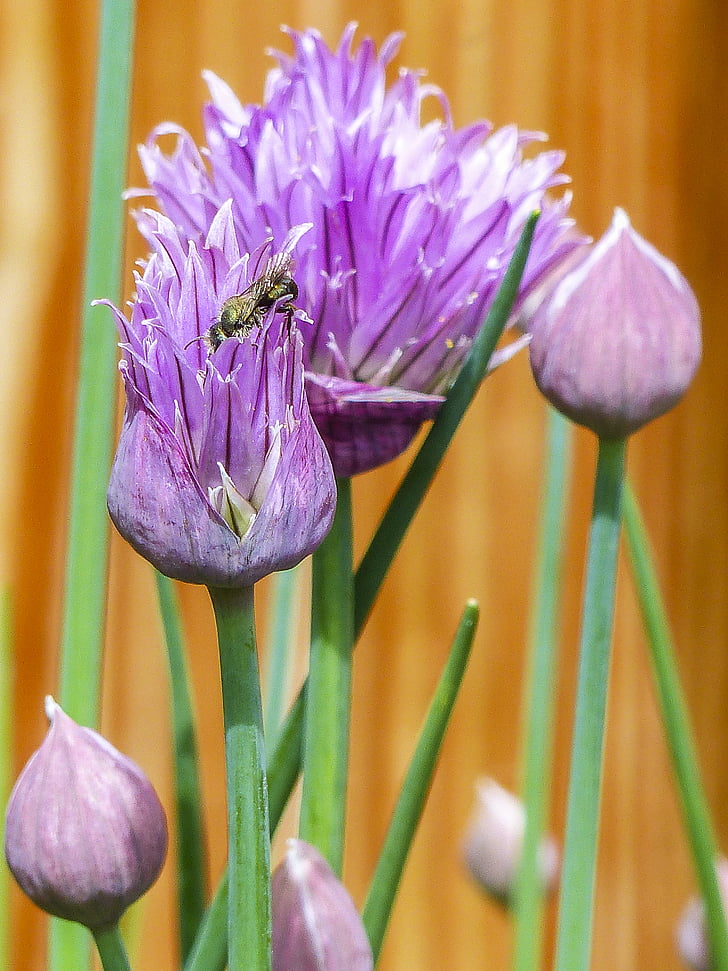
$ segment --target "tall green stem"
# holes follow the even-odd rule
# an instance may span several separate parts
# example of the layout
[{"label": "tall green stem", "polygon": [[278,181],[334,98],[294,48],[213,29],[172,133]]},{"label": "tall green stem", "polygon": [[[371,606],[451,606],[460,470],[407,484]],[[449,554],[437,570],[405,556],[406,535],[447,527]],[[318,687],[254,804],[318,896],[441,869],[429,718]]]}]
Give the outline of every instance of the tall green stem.
[{"label": "tall green stem", "polygon": [[600,438],[587,568],[568,803],[556,962],[556,971],[585,971],[590,965],[590,954],[606,704],[611,646],[626,440],[608,441]]},{"label": "tall green stem", "polygon": [[539,967],[542,938],[542,904],[543,890],[538,863],[538,851],[548,809],[548,780],[551,755],[554,691],[554,662],[563,541],[563,519],[571,428],[570,423],[556,411],[549,409],[548,419],[546,476],[533,617],[530,637],[531,645],[524,720],[525,732],[523,783],[523,799],[526,811],[526,823],[522,856],[515,895],[515,934],[514,967],[517,971],[535,971]]},{"label": "tall green stem", "polygon": [[715,866],[717,851],[708,805],[703,791],[687,708],[679,678],[672,640],[646,534],[632,489],[626,485],[623,511],[629,553],[639,600],[647,633],[662,719],[677,781],[685,823],[705,906],[710,949],[714,969],[728,969],[728,931]]},{"label": "tall green stem", "polygon": [[254,618],[253,587],[238,589],[209,588],[217,623],[224,715],[228,810],[228,855],[229,877],[228,906],[228,971],[270,971],[271,918],[270,901],[270,851],[267,783],[266,778],[262,710]]},{"label": "tall green stem", "polygon": [[[124,235],[122,193],[126,177],[134,18],[134,0],[103,0],[101,16],[89,216],[82,302],[82,329],[79,386],[77,394],[62,646],[61,650],[59,700],[64,710],[81,725],[98,725],[102,649],[107,585],[108,523],[105,500],[114,424],[116,393],[116,342],[107,311],[90,305],[93,298],[108,297],[121,304],[121,266]],[[89,965],[91,950],[87,931],[78,925],[53,919],[50,924],[49,971],[81,971]]]},{"label": "tall green stem", "polygon": [[173,581],[155,570],[158,597],[165,636],[170,675],[175,782],[178,909],[180,947],[181,957],[185,960],[193,945],[197,931],[205,910],[205,840],[198,763],[195,721],[179,609]]},{"label": "tall green stem", "polygon": [[300,816],[300,837],[318,847],[336,874],[340,875],[343,858],[351,696],[351,666],[354,641],[353,624],[352,533],[351,486],[349,479],[339,479],[337,508],[332,529],[313,557],[311,650],[304,725],[302,798]]}]

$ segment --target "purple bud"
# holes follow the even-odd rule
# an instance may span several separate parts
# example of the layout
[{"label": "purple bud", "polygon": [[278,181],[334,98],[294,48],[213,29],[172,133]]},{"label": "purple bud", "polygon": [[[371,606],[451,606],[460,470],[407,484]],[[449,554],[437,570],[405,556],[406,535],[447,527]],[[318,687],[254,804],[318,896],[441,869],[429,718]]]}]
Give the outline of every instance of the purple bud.
[{"label": "purple bud", "polygon": [[39,907],[54,915],[86,925],[93,930],[115,925],[125,910],[147,890],[159,875],[167,851],[167,829],[164,811],[149,780],[138,767],[94,731],[76,724],[48,695],[45,708],[51,726],[40,748],[31,757],[13,788],[7,810],[5,849],[7,862],[20,887]]},{"label": "purple bud", "polygon": [[[710,971],[711,965],[705,918],[705,907],[703,901],[695,897],[689,901],[681,917],[677,931],[677,944],[680,955],[686,964],[695,971]],[[721,858],[716,865],[717,876],[724,909],[728,903],[728,860]]]},{"label": "purple bud", "polygon": [[[480,779],[476,785],[476,805],[464,839],[463,851],[467,867],[473,877],[483,888],[505,904],[509,903],[514,888],[522,853],[526,819],[524,806],[515,796],[490,779]],[[557,885],[559,870],[559,852],[553,837],[544,837],[540,844],[537,861],[542,886],[545,892],[550,892]]]},{"label": "purple bud", "polygon": [[301,840],[289,839],[284,857],[272,876],[272,971],[371,971],[373,964],[372,952],[361,920],[352,899],[320,853],[311,845]]},{"label": "purple bud", "polygon": [[691,381],[701,358],[700,314],[694,294],[676,267],[634,231],[625,212],[617,208],[610,228],[575,268],[565,275],[532,323],[531,363],[537,386],[555,407],[571,419],[610,439],[625,437],[678,403]]}]

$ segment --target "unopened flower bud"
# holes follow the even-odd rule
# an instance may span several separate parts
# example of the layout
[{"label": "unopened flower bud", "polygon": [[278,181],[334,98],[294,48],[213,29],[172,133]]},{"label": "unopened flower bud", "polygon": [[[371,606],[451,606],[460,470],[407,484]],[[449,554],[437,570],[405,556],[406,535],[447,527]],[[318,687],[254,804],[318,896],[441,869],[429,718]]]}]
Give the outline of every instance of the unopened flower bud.
[{"label": "unopened flower bud", "polygon": [[[464,840],[463,851],[467,867],[474,879],[486,890],[506,905],[510,902],[515,886],[522,854],[526,820],[524,806],[515,796],[490,779],[480,779],[476,785],[476,804]],[[543,891],[550,892],[557,885],[559,869],[559,852],[553,837],[543,837],[536,859]]]},{"label": "unopened flower bud", "polygon": [[[706,928],[704,902],[695,896],[685,907],[677,928],[677,944],[680,955],[686,964],[695,971],[711,971],[710,951]],[[716,865],[717,877],[724,909],[728,909],[728,860],[721,858]]]},{"label": "unopened flower bud", "polygon": [[290,838],[284,858],[272,876],[272,971],[371,971],[373,964],[372,952],[361,920],[352,899],[320,853],[311,844]]},{"label": "unopened flower bud", "polygon": [[700,312],[691,289],[676,267],[634,231],[625,212],[617,208],[610,228],[576,267],[565,274],[531,324],[530,358],[536,384],[549,401],[566,416],[608,439],[623,438],[676,405],[690,384],[701,358]]},{"label": "unopened flower bud", "polygon": [[7,810],[5,848],[7,862],[20,887],[41,908],[54,915],[81,923],[94,930],[114,926],[125,910],[147,890],[159,875],[167,851],[167,829],[164,811],[149,780],[136,765],[95,732],[78,725],[48,696],[45,707],[51,726],[41,746],[31,757],[13,788]]}]

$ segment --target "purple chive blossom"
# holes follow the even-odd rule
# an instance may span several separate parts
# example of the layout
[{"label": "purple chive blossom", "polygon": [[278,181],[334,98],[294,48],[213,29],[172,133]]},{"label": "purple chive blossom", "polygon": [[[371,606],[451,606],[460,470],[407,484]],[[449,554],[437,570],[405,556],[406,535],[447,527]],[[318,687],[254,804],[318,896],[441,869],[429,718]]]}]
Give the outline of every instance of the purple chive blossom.
[{"label": "purple chive blossom", "polygon": [[694,294],[677,268],[634,231],[624,210],[616,209],[610,228],[569,272],[563,275],[528,325],[531,333],[530,356],[536,384],[551,404],[572,420],[611,440],[627,436],[674,406],[688,389],[701,359],[700,313]]},{"label": "purple chive blossom", "polygon": [[5,849],[8,866],[22,889],[37,905],[52,914],[97,929],[114,926],[127,908],[150,888],[161,871],[167,851],[167,827],[164,811],[150,782],[138,766],[115,749],[99,734],[72,721],[49,695],[46,699],[46,712],[51,726],[42,744],[27,763],[15,785],[7,807]]},{"label": "purple chive blossom", "polygon": [[[206,334],[220,319],[221,306],[231,297],[243,292],[264,269],[271,251],[268,246],[249,256],[243,251],[227,203],[212,218],[205,240],[188,241],[167,217],[146,209],[136,219],[153,252],[136,282],[137,292],[129,318],[112,306],[120,333],[123,356],[120,366],[127,398],[124,421],[108,491],[108,507],[115,525],[132,546],[167,576],[215,586],[248,586],[267,574],[293,566],[318,546],[330,527],[335,505],[335,485],[330,460],[310,415],[305,395],[301,337],[295,320],[305,315],[274,302],[247,333],[224,338],[214,351]],[[289,255],[308,226],[294,228],[283,241],[281,251]]]},{"label": "purple chive blossom", "polygon": [[[228,199],[242,244],[250,250],[268,235],[281,241],[293,225],[309,221],[314,227],[299,243],[296,254],[299,303],[315,323],[304,335],[309,403],[339,475],[350,475],[380,465],[404,450],[422,422],[435,416],[495,295],[526,219],[533,209],[542,209],[519,301],[580,242],[569,232],[568,195],[553,203],[544,197],[547,190],[568,180],[559,171],[564,153],[549,150],[524,161],[523,148],[545,137],[509,126],[496,131],[483,120],[459,130],[453,127],[448,101],[436,86],[421,83],[420,72],[404,70],[389,87],[384,73],[398,50],[402,35],[393,33],[378,50],[369,38],[353,51],[354,24],[348,25],[335,52],[329,49],[316,31],[291,32],[294,55],[276,54],[278,66],[268,74],[264,104],[243,106],[224,82],[209,72],[205,75],[213,101],[203,109],[207,146],[200,152],[187,132],[169,123],[157,128],[139,152],[149,184],[166,213],[189,234],[205,236],[213,214]],[[421,105],[431,95],[439,101],[443,119],[421,124]],[[158,139],[172,133],[178,141],[171,155],[163,154]],[[514,351],[494,354],[493,367]]]}]

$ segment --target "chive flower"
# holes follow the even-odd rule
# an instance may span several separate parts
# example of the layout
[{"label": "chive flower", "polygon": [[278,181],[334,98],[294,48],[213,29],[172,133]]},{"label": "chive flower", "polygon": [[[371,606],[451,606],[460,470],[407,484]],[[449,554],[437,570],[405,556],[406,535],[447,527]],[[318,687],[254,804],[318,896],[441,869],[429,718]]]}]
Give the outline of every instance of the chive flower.
[{"label": "chive flower", "polygon": [[374,965],[371,949],[360,916],[350,895],[318,850],[304,841],[289,838],[284,857],[274,872],[271,880],[272,920],[272,971],[372,971]]},{"label": "chive flower", "polygon": [[[401,70],[398,79],[387,86],[386,70],[399,48],[402,35],[393,33],[378,50],[369,38],[353,49],[356,24],[348,24],[335,51],[329,48],[315,30],[287,31],[295,47],[292,56],[277,52],[277,66],[268,74],[263,105],[243,105],[225,83],[209,71],[205,75],[212,99],[202,112],[207,145],[200,151],[189,134],[174,124],[159,125],[139,151],[150,188],[169,217],[190,235],[206,236],[211,213],[232,199],[232,215],[243,245],[252,250],[269,234],[282,241],[293,224],[311,222],[312,230],[299,243],[296,254],[299,303],[315,323],[303,336],[309,404],[339,475],[347,476],[378,466],[403,451],[422,423],[435,416],[495,295],[529,213],[542,209],[522,285],[519,301],[581,241],[570,232],[569,196],[550,202],[546,191],[568,180],[559,171],[564,155],[559,151],[542,152],[526,160],[522,151],[545,136],[508,126],[496,131],[484,120],[457,130],[444,94],[415,71]],[[439,102],[441,118],[422,124],[420,110],[428,97]],[[515,352],[521,342],[493,355],[492,368]],[[159,141],[175,135],[176,147],[166,155]]]},{"label": "chive flower", "polygon": [[283,240],[279,254],[271,253],[268,242],[251,255],[241,246],[228,203],[212,216],[205,240],[190,240],[164,216],[149,209],[137,214],[138,224],[152,251],[141,275],[136,276],[136,296],[128,317],[111,305],[121,337],[121,372],[126,393],[126,410],[107,495],[110,517],[130,544],[164,574],[177,579],[221,587],[249,586],[268,573],[292,567],[319,545],[331,525],[337,495],[329,456],[311,417],[304,390],[303,348],[298,323],[306,316],[289,306],[292,288],[261,290],[251,312],[236,325],[235,301],[272,265],[287,267],[296,243],[308,226],[294,227]]},{"label": "chive flower", "polygon": [[[512,900],[522,856],[526,822],[525,806],[518,798],[491,779],[483,778],[476,783],[476,803],[463,840],[463,854],[467,868],[474,880],[486,891],[504,905],[509,906]],[[551,893],[559,882],[560,856],[555,839],[547,834],[541,839],[538,850],[537,863],[540,883],[544,893]]]},{"label": "chive flower", "polygon": [[576,266],[563,275],[529,325],[532,338],[529,349],[533,373],[539,389],[554,406],[572,420],[608,439],[624,438],[678,403],[692,380],[701,358],[700,314],[694,294],[677,268],[634,231],[624,210],[616,209],[610,228]]},{"label": "chive flower", "polygon": [[77,724],[48,696],[45,709],[51,726],[40,748],[30,758],[13,789],[7,808],[5,850],[8,866],[22,889],[37,905],[49,913],[100,930],[113,927],[130,904],[136,901],[157,880],[166,856],[168,838],[164,811],[149,780],[136,764],[116,750],[100,734]]}]

